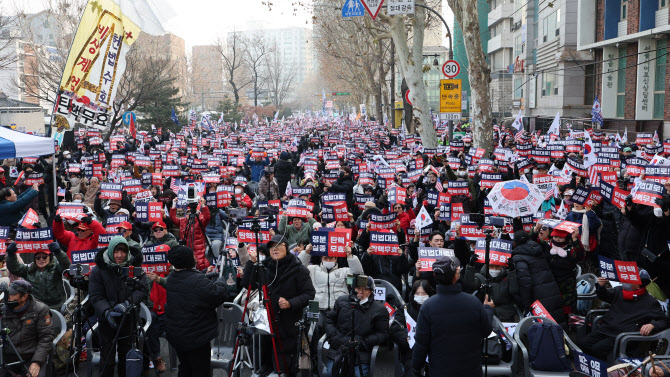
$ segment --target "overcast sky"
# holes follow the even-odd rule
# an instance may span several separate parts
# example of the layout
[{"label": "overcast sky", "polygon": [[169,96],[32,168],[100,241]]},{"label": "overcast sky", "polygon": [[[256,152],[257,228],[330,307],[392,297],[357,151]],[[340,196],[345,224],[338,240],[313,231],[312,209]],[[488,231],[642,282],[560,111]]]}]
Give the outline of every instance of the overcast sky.
[{"label": "overcast sky", "polygon": [[[266,29],[286,27],[312,27],[311,19],[312,15],[310,7],[300,6],[294,11],[293,3],[299,0],[148,0],[159,6],[168,5],[175,16],[165,22],[165,28],[186,41],[187,53],[191,53],[189,48],[195,45],[212,44],[216,41],[217,36],[223,36],[228,32],[235,29],[239,30]],[[27,12],[36,12],[44,9],[49,0],[0,0],[0,4],[6,5],[10,1],[16,6],[27,7]],[[453,16],[449,10],[442,13],[448,23],[452,23]],[[274,3],[271,10],[263,3],[268,1]],[[330,0],[337,4],[346,0]],[[311,0],[303,0],[302,3],[311,4]],[[443,9],[447,9],[445,0],[443,0]]]}]

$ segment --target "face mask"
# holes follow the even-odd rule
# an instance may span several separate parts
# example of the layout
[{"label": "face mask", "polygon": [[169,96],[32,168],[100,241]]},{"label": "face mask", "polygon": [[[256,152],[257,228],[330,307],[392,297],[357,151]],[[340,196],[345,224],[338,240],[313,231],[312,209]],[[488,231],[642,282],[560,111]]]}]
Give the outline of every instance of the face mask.
[{"label": "face mask", "polygon": [[653,211],[655,216],[659,218],[663,217],[663,212],[662,208],[654,208],[654,210]]},{"label": "face mask", "polygon": [[77,199],[73,200],[73,203],[82,203],[82,200],[80,199]]},{"label": "face mask", "polygon": [[491,277],[495,278],[499,276],[501,274],[502,270],[489,270],[489,275],[490,273]]},{"label": "face mask", "polygon": [[532,172],[533,175],[535,175],[539,174],[539,171],[537,169],[533,169]]},{"label": "face mask", "polygon": [[363,298],[365,299],[361,299],[360,302],[361,305],[365,304],[368,300],[370,298]]},{"label": "face mask", "polygon": [[461,177],[465,177],[467,176],[467,172],[465,171],[463,171],[459,170],[458,172],[458,176]]},{"label": "face mask", "polygon": [[418,304],[421,305],[430,297],[428,296],[421,296],[415,295],[414,297],[414,301]]},{"label": "face mask", "polygon": [[18,302],[17,300],[12,300],[14,301],[7,301],[7,306],[11,309],[13,310],[17,308],[19,303]]},{"label": "face mask", "polygon": [[237,194],[241,194],[242,193],[242,189],[235,189],[235,193]]},{"label": "face mask", "polygon": [[324,267],[328,270],[330,270],[334,268],[336,263],[337,262],[322,262]]},{"label": "face mask", "polygon": [[464,143],[465,148],[466,147],[470,147],[472,145],[469,143]]}]

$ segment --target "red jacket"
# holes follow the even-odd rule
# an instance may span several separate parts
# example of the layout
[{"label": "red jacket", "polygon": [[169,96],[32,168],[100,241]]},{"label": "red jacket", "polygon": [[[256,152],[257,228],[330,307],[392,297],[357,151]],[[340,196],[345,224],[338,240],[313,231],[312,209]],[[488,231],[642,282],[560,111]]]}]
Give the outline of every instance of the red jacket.
[{"label": "red jacket", "polygon": [[195,223],[189,231],[190,235],[186,235],[186,230],[188,223],[188,216],[177,218],[176,213],[176,208],[172,208],[170,211],[170,217],[173,223],[179,224],[180,230],[180,240],[185,240],[187,246],[192,247],[196,258],[196,266],[198,270],[204,270],[210,265],[208,260],[206,258],[206,244],[204,229],[209,224],[210,218],[210,213],[208,207],[204,206],[201,206],[199,218],[202,225],[202,229],[197,221]]},{"label": "red jacket", "polygon": [[397,219],[400,220],[400,226],[405,232],[410,226],[411,220],[415,219],[416,218],[416,214],[411,210],[413,209],[407,209],[407,210],[401,213],[397,216]]},{"label": "red jacket", "polygon": [[98,248],[99,234],[106,234],[105,230],[100,223],[94,220],[91,222],[90,227],[93,233],[89,238],[81,239],[72,232],[65,230],[63,222],[58,222],[54,220],[53,223],[53,232],[56,239],[59,242],[67,248],[67,256],[71,259],[71,251],[92,250]]}]

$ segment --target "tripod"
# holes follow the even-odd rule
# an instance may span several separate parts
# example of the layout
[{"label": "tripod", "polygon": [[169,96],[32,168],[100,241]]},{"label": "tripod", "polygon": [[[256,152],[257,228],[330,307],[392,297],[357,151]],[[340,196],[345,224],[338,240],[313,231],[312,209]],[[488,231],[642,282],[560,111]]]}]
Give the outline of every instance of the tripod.
[{"label": "tripod", "polygon": [[[17,350],[14,344],[11,339],[8,335],[11,329],[3,327],[2,321],[7,315],[8,305],[7,305],[9,294],[6,288],[2,292],[4,295],[3,301],[2,316],[0,316],[0,370],[6,370],[7,367],[18,365],[22,366],[27,376],[31,376],[30,372],[23,359]],[[11,347],[12,351],[17,357],[18,361],[9,363],[5,363],[4,350],[7,343]]]},{"label": "tripod", "polygon": [[[69,347],[70,351],[68,354],[68,360],[73,359],[73,370],[74,368],[74,360],[78,360],[83,350],[82,343],[82,330],[84,323],[82,316],[83,308],[81,304],[81,286],[85,283],[84,276],[80,274],[81,269],[81,265],[76,263],[75,268],[77,272],[72,277],[71,284],[75,289],[75,295],[76,305],[72,317],[73,329],[73,333],[71,338]],[[66,362],[66,376],[68,375],[70,363]],[[89,328],[93,328],[88,318],[86,318],[86,322],[89,324]]]},{"label": "tripod", "polygon": [[[283,348],[281,344],[281,340],[276,333],[276,320],[273,309],[265,276],[261,271],[262,265],[258,256],[252,272],[253,275],[247,288],[247,294],[242,317],[238,326],[238,333],[233,353],[233,357],[230,366],[229,375],[235,373],[239,375],[241,371],[239,369],[242,365],[255,366],[254,372],[260,369],[254,362],[256,358],[252,360],[249,357],[249,353],[248,346],[251,335],[259,332],[254,326],[247,325],[251,320],[248,306],[250,301],[253,284],[257,282],[259,302],[266,312],[269,324],[269,333],[271,338],[276,372],[282,373],[278,357],[281,353],[284,368],[284,372],[288,372],[288,366],[283,353]],[[244,223],[251,223],[251,230],[255,235],[256,250],[259,252],[259,233],[262,231],[258,217],[250,220],[237,220],[237,225]],[[245,318],[249,321],[245,324]],[[270,217],[268,220],[273,221]]]},{"label": "tripod", "polygon": [[[200,219],[196,214],[197,203],[190,203],[188,207],[189,209],[188,215],[188,219],[184,235],[183,245],[190,247],[192,249],[194,249],[195,239],[195,232],[196,220],[199,227],[203,235],[206,233],[205,228],[202,223]],[[206,244],[210,251],[214,250],[213,249],[209,240],[208,237],[204,237]]]},{"label": "tripod", "polygon": [[[129,352],[125,355],[126,359],[126,377],[139,377],[142,373],[143,356],[140,348],[144,345],[139,343],[140,335],[143,339],[147,337],[143,328],[138,320],[138,315],[139,305],[131,303],[123,314],[119,323],[114,337],[111,343],[112,345],[107,354],[103,365],[100,372],[104,371],[108,361],[113,357],[117,347],[118,341],[127,337],[119,337],[127,319],[129,321],[131,345]],[[131,289],[131,297],[139,285],[144,284],[138,277],[125,277],[125,282]]]},{"label": "tripod", "polygon": [[[356,341],[355,326],[355,314],[356,308],[360,306],[360,301],[354,293],[350,297],[350,306],[352,311],[351,320],[351,338],[348,343],[343,345],[341,348],[342,356],[341,363],[338,369],[333,371],[332,375],[335,377],[356,377],[355,367],[358,366],[358,371],[360,376],[363,376],[362,366],[360,360],[360,344]],[[335,370],[335,363],[333,367]]]},{"label": "tripod", "polygon": [[[305,311],[302,318],[295,324],[298,329],[297,351],[296,353],[298,362],[300,365],[300,361],[305,354],[309,357],[309,361],[310,371],[314,371],[317,362],[314,351],[311,345],[309,334],[309,330],[312,325],[312,322],[309,317],[309,311]],[[303,346],[303,339],[305,339],[308,347],[308,352],[305,352]]]}]

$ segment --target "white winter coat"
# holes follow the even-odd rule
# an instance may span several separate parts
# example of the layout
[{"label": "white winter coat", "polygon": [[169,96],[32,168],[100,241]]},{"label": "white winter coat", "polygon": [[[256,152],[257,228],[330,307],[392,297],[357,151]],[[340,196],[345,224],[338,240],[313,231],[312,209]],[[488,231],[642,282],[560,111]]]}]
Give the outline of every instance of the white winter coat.
[{"label": "white winter coat", "polygon": [[299,260],[308,268],[313,285],[316,291],[315,300],[319,300],[319,310],[331,310],[337,298],[343,295],[349,295],[349,291],[346,282],[347,274],[363,274],[364,272],[361,264],[357,256],[353,255],[347,259],[349,267],[338,268],[337,263],[332,270],[328,271],[322,264],[316,265],[309,265],[310,257],[312,257],[304,251],[300,251]]}]

